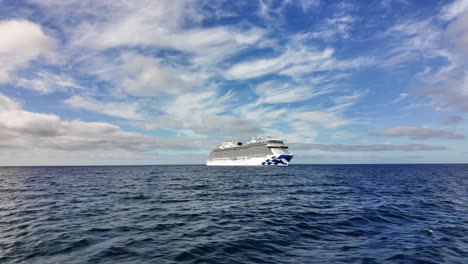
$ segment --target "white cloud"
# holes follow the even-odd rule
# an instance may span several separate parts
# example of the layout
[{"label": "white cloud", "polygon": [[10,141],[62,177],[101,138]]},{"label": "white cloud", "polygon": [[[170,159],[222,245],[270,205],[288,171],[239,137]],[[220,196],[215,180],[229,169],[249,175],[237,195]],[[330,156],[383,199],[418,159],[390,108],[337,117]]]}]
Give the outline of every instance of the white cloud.
[{"label": "white cloud", "polygon": [[432,16],[419,20],[405,21],[394,26],[385,35],[392,38],[393,47],[390,51],[383,66],[388,67],[397,66],[406,61],[421,58],[426,60],[443,59],[444,63],[434,63],[416,75],[419,79],[421,88],[414,93],[418,95],[431,98],[431,105],[436,109],[451,109],[463,112],[468,112],[468,83],[466,75],[468,52],[468,1],[456,1],[444,6],[438,16]]},{"label": "white cloud", "polygon": [[401,93],[400,92],[399,97],[392,101],[393,104],[397,103],[403,100],[408,97],[408,93]]},{"label": "white cloud", "polygon": [[[179,138],[157,138],[137,133],[123,131],[120,127],[111,124],[99,122],[87,122],[76,120],[68,121],[62,120],[58,115],[38,113],[23,110],[19,104],[10,98],[0,94],[0,148],[13,149],[25,149],[29,151],[36,149],[46,149],[76,151],[104,151],[121,150],[133,152],[142,152],[160,149],[181,149],[185,150],[194,149],[206,149],[209,145],[205,139],[195,138],[189,138],[182,140]],[[185,142],[190,142],[189,146]]]},{"label": "white cloud", "polygon": [[380,5],[380,7],[385,8],[391,8],[391,7],[394,1],[395,2],[401,4],[408,4],[408,1],[406,0],[381,0]]},{"label": "white cloud", "polygon": [[121,102],[112,102],[98,101],[92,98],[88,98],[76,95],[66,99],[65,103],[71,106],[71,107],[83,109],[90,111],[97,112],[106,115],[128,119],[134,119],[138,120],[143,118],[143,117],[139,110],[139,106],[137,103]]},{"label": "white cloud", "polygon": [[408,127],[393,127],[395,128],[390,128],[383,131],[375,132],[371,135],[381,136],[394,137],[409,137],[410,139],[423,140],[434,138],[449,139],[463,139],[466,137],[464,136],[450,131],[446,131],[437,129],[426,128]]},{"label": "white cloud", "polygon": [[371,57],[361,57],[356,59],[346,60],[338,60],[333,57],[334,50],[330,48],[327,48],[321,51],[316,50],[294,49],[290,49],[276,57],[264,59],[257,59],[245,62],[238,63],[226,70],[225,74],[227,78],[234,79],[247,79],[254,78],[270,74],[277,74],[290,76],[294,78],[299,78],[304,75],[317,72],[352,69],[372,64],[375,62]]},{"label": "white cloud", "polygon": [[86,165],[131,165],[168,164],[203,164],[206,160],[206,154],[180,153],[176,154],[145,152],[136,152],[123,150],[101,151],[73,151],[49,149],[35,149],[26,151],[14,149],[5,150],[0,148],[0,166],[57,166],[57,164],[66,165],[75,165],[79,166]]},{"label": "white cloud", "polygon": [[444,150],[448,149],[445,147],[437,146],[421,144],[409,144],[401,145],[381,144],[359,145],[328,144],[302,143],[297,143],[295,144],[290,144],[293,148],[300,150],[313,150],[315,149],[330,152],[371,152],[394,151],[425,151]]},{"label": "white cloud", "polygon": [[265,128],[271,129],[271,127],[278,122],[284,122],[288,121],[287,116],[288,112],[293,110],[288,111],[285,107],[275,107],[270,105],[266,105],[262,104],[260,105],[255,102],[250,104],[245,104],[237,108],[236,109],[236,114],[245,118],[253,120],[258,120],[259,125]]},{"label": "white cloud", "polygon": [[187,128],[203,134],[213,134],[218,136],[231,137],[235,138],[248,136],[253,135],[257,135],[263,131],[257,126],[257,121],[253,120],[246,119],[234,117],[229,115],[206,115],[198,122],[193,123],[188,125]]},{"label": "white cloud", "polygon": [[440,54],[446,57],[449,62],[446,66],[426,77],[425,82],[427,88],[423,89],[420,94],[428,96],[432,99],[432,103],[436,108],[449,109],[454,109],[463,112],[468,112],[468,79],[467,75],[468,47],[468,10],[466,9],[462,12],[458,12],[457,16],[453,17],[446,30],[440,34],[444,39],[444,43],[449,42],[453,48],[450,47]]},{"label": "white cloud", "polygon": [[327,109],[327,111],[332,112],[340,112],[344,111],[350,107],[355,104],[367,95],[368,91],[366,90],[362,90],[364,91],[355,91],[351,94],[347,95],[337,96],[333,97],[332,100],[336,105]]},{"label": "white cloud", "polygon": [[[352,27],[352,25],[356,20],[356,18],[352,16],[346,14],[340,13],[334,15],[334,17],[327,19],[327,24],[326,28],[323,32],[332,32],[331,38],[334,34],[340,36],[345,39],[349,38],[351,36],[350,31]],[[319,34],[321,33],[320,31]]]},{"label": "white cloud", "polygon": [[[258,0],[258,9],[257,13],[259,17],[265,20],[266,24],[271,27],[276,27],[282,24],[284,20],[284,9],[291,3],[294,1],[285,1],[263,0]],[[299,4],[303,10],[309,6],[304,5],[300,2]],[[310,3],[315,2],[311,0]]]},{"label": "white cloud", "polygon": [[386,31],[383,36],[388,39],[387,41],[390,47],[381,65],[384,68],[388,69],[402,64],[410,60],[426,56],[429,57],[444,57],[444,54],[440,52],[441,31],[439,27],[435,26],[433,17],[428,17],[421,20],[405,20],[395,25]]},{"label": "white cloud", "polygon": [[226,76],[231,79],[246,79],[253,78],[277,72],[287,67],[289,63],[287,54],[285,53],[278,57],[266,59],[261,59],[253,60],[246,62],[241,62],[233,66],[226,71]]},{"label": "white cloud", "polygon": [[[463,55],[466,59],[468,56],[468,8],[463,12],[459,13],[449,25],[445,34],[451,42],[455,45],[456,51]],[[467,3],[467,7],[468,5],[468,1],[464,1]]]},{"label": "white cloud", "polygon": [[199,69],[193,69],[189,66],[185,67],[165,59],[158,59],[151,56],[141,54],[134,52],[125,52],[113,58],[103,56],[99,56],[88,62],[83,66],[84,70],[113,85],[112,93],[117,96],[130,95],[138,97],[150,97],[173,96],[190,91],[196,87],[202,86],[211,74]]},{"label": "white cloud", "polygon": [[163,65],[157,60],[151,57],[141,55],[133,53],[127,53],[122,55],[121,59],[121,63],[118,74],[123,77],[119,81],[121,86],[128,94],[136,96],[151,96],[163,94],[177,94],[194,86],[200,85],[204,82],[204,77],[202,74],[198,75],[167,65]]},{"label": "white cloud", "polygon": [[26,67],[31,61],[41,56],[52,58],[54,47],[54,41],[44,33],[40,26],[34,23],[24,20],[4,20],[0,22],[0,45],[0,84],[5,83],[10,81],[16,70]]},{"label": "white cloud", "polygon": [[299,3],[302,8],[304,12],[306,12],[310,9],[314,7],[316,7],[320,5],[320,1],[318,0],[299,0]]},{"label": "white cloud", "polygon": [[381,66],[384,68],[391,68],[395,66],[398,66],[406,62],[416,58],[418,56],[415,54],[416,53],[403,51],[403,52],[391,55],[385,59]]},{"label": "white cloud", "polygon": [[187,136],[205,137],[212,136],[218,140],[225,139],[233,139],[245,137],[249,137],[253,135],[257,135],[262,133],[263,129],[259,127],[259,123],[257,121],[249,119],[236,117],[231,115],[213,114],[209,114],[203,115],[203,118],[195,118],[188,116],[180,117],[169,114],[164,114],[155,118],[149,119],[139,125],[148,130],[156,130],[160,129],[173,130],[177,130],[176,134]]},{"label": "white cloud", "polygon": [[62,74],[56,74],[44,71],[41,71],[36,73],[34,78],[27,78],[19,77],[15,78],[15,85],[19,87],[36,91],[43,94],[47,94],[56,91],[64,91],[67,89],[85,89],[85,88],[76,83],[74,79],[66,75]]},{"label": "white cloud", "polygon": [[263,83],[262,83],[255,88],[255,92],[260,97],[256,104],[260,104],[264,103],[269,104],[292,103],[298,102],[305,101],[318,96],[326,94],[332,91],[327,87],[321,89],[313,88],[315,87],[300,86],[291,82],[268,81]]},{"label": "white cloud", "polygon": [[289,118],[293,119],[298,120],[306,121],[316,123],[326,128],[336,128],[348,125],[354,122],[342,117],[333,112],[319,111],[301,111],[303,112],[297,111],[299,112],[294,112],[289,115]]},{"label": "white cloud", "polygon": [[446,20],[450,20],[456,17],[468,9],[468,0],[456,0],[451,4],[445,5],[441,12],[440,17]]},{"label": "white cloud", "polygon": [[333,41],[339,38],[343,39],[347,39],[351,37],[351,33],[354,23],[359,19],[353,15],[354,11],[356,7],[348,1],[341,1],[336,4],[333,9],[334,13],[330,15],[325,19],[323,21],[317,22],[315,27],[313,26],[314,29],[304,35],[305,38],[314,39],[319,39],[324,41],[329,42]]},{"label": "white cloud", "polygon": [[[242,117],[249,119],[256,120],[266,133],[295,142],[302,141],[304,142],[312,140],[318,135],[317,128],[321,127],[329,129],[334,129],[362,121],[345,117],[345,112],[353,105],[362,99],[367,93],[367,91],[356,91],[348,95],[335,96],[330,93],[336,92],[333,87],[327,86],[317,87],[311,88],[303,86],[291,87],[280,81],[268,81],[257,86],[255,90],[259,97],[256,101],[240,106],[235,109],[235,113]],[[311,100],[311,103],[305,106],[289,105],[288,103],[305,101],[303,100]],[[332,106],[322,107],[325,100]],[[286,108],[280,104],[288,104]],[[323,80],[318,81],[320,84]],[[289,90],[289,94],[285,91]]]},{"label": "white cloud", "polygon": [[[231,28],[212,28],[204,29],[178,30],[155,29],[156,23],[151,23],[145,24],[143,20],[129,25],[112,25],[103,32],[97,32],[95,36],[90,36],[91,45],[101,48],[107,48],[131,45],[147,45],[183,51],[195,55],[194,62],[204,64],[206,63],[211,64],[229,56],[240,49],[242,45],[247,45],[256,42],[261,34],[260,30],[255,30],[244,32],[236,32]],[[153,32],[153,34],[148,34],[148,32]]]},{"label": "white cloud", "polygon": [[6,111],[18,109],[20,106],[21,105],[17,102],[8,97],[1,94],[0,95],[0,111]]},{"label": "white cloud", "polygon": [[180,95],[173,100],[169,105],[165,106],[168,112],[177,116],[184,116],[186,117],[193,116],[193,118],[203,118],[203,115],[210,114],[219,114],[225,112],[229,107],[235,97],[234,93],[230,91],[224,94],[218,95],[218,87],[211,87],[211,89],[202,90],[184,94]]},{"label": "white cloud", "polygon": [[144,125],[149,129],[163,128],[176,129],[186,129],[203,134],[210,134],[218,136],[250,135],[255,134],[261,131],[256,121],[243,117],[236,117],[226,113],[236,107],[236,94],[229,92],[225,94],[219,94],[217,87],[212,87],[208,90],[201,90],[180,95],[165,103],[162,107],[165,111],[164,115],[156,118]]},{"label": "white cloud", "polygon": [[[76,47],[81,47],[101,50],[119,47],[155,47],[161,49],[175,50],[188,54],[192,63],[203,65],[211,65],[222,60],[243,49],[259,41],[264,32],[260,29],[251,27],[244,29],[225,26],[207,27],[201,27],[201,23],[204,19],[205,14],[200,10],[201,6],[199,1],[162,0],[157,2],[139,1],[126,2],[122,1],[106,2],[94,2],[88,3],[88,15],[91,19],[73,27],[71,35],[71,44]],[[81,6],[75,11],[69,9],[74,6],[58,4],[54,5],[49,5],[37,2],[49,10],[56,6],[63,8],[78,17],[81,13],[85,12]],[[108,10],[104,13],[100,10]]]},{"label": "white cloud", "polygon": [[291,142],[308,142],[314,139],[318,134],[318,128],[334,129],[354,123],[356,121],[343,116],[344,108],[338,111],[327,109],[310,110],[303,107],[299,107],[292,105],[286,108],[276,104],[264,103],[260,97],[259,100],[251,103],[240,106],[235,109],[235,113],[239,116],[245,119],[256,120],[258,125],[263,130],[264,134],[282,138]]},{"label": "white cloud", "polygon": [[287,9],[293,7],[300,7],[305,14],[312,10],[316,7],[320,5],[320,0],[285,0],[281,1],[273,0],[258,0],[258,9],[256,13],[260,18],[264,20],[265,26],[269,28],[281,28],[287,22],[288,16]]}]

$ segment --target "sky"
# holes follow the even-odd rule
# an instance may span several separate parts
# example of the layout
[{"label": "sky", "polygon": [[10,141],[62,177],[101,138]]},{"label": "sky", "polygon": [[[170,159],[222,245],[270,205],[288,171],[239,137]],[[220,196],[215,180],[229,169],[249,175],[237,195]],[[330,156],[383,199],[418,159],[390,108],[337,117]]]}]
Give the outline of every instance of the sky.
[{"label": "sky", "polygon": [[420,1],[398,0],[340,1],[310,0],[259,1],[163,0],[156,1],[80,0],[0,0],[0,165],[107,165],[152,164],[203,164],[211,149],[225,140],[247,140],[254,136],[283,139],[295,156],[292,163],[463,163],[468,161],[468,1]]}]

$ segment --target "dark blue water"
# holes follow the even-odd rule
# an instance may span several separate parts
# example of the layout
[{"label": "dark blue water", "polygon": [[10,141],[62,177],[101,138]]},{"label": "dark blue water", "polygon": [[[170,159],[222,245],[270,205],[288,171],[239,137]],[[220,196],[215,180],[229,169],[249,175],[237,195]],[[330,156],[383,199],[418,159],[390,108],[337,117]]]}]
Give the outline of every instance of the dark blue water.
[{"label": "dark blue water", "polygon": [[224,168],[197,166],[76,167],[42,167],[0,168],[0,263],[255,263],[468,263],[468,165],[456,165],[293,166],[286,168]]}]

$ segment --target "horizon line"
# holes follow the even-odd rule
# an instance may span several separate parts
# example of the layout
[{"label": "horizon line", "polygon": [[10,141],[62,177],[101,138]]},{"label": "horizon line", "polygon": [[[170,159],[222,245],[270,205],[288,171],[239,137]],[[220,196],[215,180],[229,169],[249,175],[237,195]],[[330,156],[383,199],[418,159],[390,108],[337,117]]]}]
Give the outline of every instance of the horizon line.
[{"label": "horizon line", "polygon": [[[0,165],[0,168],[27,167],[119,167],[156,166],[196,166],[219,167],[277,167],[275,166],[207,166],[206,164],[195,163],[191,164],[125,164],[119,165],[105,164],[89,165],[84,164],[80,165]],[[291,164],[285,167],[297,166],[314,165],[320,166],[325,165],[333,165],[337,166],[344,165],[468,165],[468,162],[463,163],[440,162],[442,163],[307,163]]]}]

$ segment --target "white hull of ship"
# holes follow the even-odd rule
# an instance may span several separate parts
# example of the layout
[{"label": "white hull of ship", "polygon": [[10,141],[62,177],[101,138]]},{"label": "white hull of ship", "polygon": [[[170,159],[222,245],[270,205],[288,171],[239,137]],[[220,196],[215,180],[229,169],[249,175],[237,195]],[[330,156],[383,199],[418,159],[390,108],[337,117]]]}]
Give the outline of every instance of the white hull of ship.
[{"label": "white hull of ship", "polygon": [[291,159],[292,159],[293,155],[281,155],[277,157],[275,156],[270,156],[250,158],[223,159],[212,160],[208,160],[206,164],[208,166],[288,166]]}]

